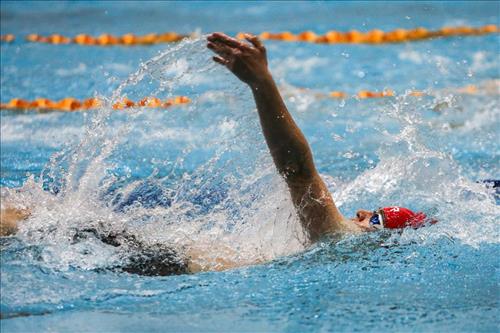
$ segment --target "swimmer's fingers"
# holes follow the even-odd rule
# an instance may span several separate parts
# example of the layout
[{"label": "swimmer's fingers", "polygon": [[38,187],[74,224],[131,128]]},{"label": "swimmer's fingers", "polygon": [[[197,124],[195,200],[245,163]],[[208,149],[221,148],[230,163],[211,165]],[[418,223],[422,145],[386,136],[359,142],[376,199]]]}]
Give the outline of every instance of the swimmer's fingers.
[{"label": "swimmer's fingers", "polygon": [[207,40],[214,43],[221,43],[233,48],[236,48],[243,51],[251,49],[250,48],[250,46],[234,38],[228,36],[222,33],[217,33],[217,32],[212,34],[207,37]]},{"label": "swimmer's fingers", "polygon": [[211,58],[213,59],[213,60],[218,63],[225,66],[226,65],[229,63],[228,60],[227,60],[223,58],[218,56],[215,56]]},{"label": "swimmer's fingers", "polygon": [[229,60],[232,56],[232,51],[230,48],[222,46],[216,43],[209,42],[207,45],[208,48],[218,55],[218,56],[211,57],[214,61],[222,65],[227,66],[230,62]]},{"label": "swimmer's fingers", "polygon": [[264,46],[263,44],[257,36],[250,34],[244,34],[245,39],[251,43],[254,47],[263,52],[265,52],[266,51]]},{"label": "swimmer's fingers", "polygon": [[231,57],[234,54],[235,50],[223,44],[211,42],[207,42],[207,47],[215,53],[222,57],[227,59]]}]

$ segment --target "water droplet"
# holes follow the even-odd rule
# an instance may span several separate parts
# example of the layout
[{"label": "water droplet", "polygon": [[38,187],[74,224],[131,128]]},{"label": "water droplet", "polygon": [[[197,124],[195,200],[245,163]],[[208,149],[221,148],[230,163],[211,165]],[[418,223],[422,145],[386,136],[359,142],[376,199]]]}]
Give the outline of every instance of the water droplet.
[{"label": "water droplet", "polygon": [[345,138],[340,135],[334,133],[333,135],[332,133],[332,136],[333,140],[338,142],[339,141],[343,141],[344,139]]},{"label": "water droplet", "polygon": [[350,159],[354,157],[354,154],[353,153],[349,151],[349,152],[344,153],[342,156],[345,158]]}]

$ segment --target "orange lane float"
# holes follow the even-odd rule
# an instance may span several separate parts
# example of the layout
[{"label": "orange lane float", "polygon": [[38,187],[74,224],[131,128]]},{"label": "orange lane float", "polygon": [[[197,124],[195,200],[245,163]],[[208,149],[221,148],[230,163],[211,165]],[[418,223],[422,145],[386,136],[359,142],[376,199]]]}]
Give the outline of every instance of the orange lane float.
[{"label": "orange lane float", "polygon": [[380,92],[376,92],[363,90],[358,92],[357,97],[361,99],[371,98],[375,98],[390,97],[394,96],[394,92],[391,90],[387,90]]},{"label": "orange lane float", "polygon": [[409,93],[410,96],[417,97],[421,97],[425,95],[426,95],[426,93],[422,91],[413,91]]},{"label": "orange lane float", "polygon": [[345,38],[347,43],[363,43],[365,40],[365,34],[362,33],[356,30],[353,30],[346,33],[345,34]]},{"label": "orange lane float", "polygon": [[[52,110],[69,112],[76,111],[96,109],[102,106],[103,102],[96,98],[90,98],[82,101],[74,98],[68,97],[58,101],[54,101],[46,98],[39,98],[32,101],[16,98],[12,99],[7,103],[0,103],[0,109],[17,110],[23,110],[32,109],[42,111]],[[155,97],[148,97],[141,100],[137,103],[127,98],[117,102],[112,105],[113,109],[120,110],[135,107],[158,108],[166,108],[174,105],[178,105],[190,103],[191,101],[187,96],[177,96],[166,100],[161,100]]]},{"label": "orange lane float", "polygon": [[95,98],[88,98],[82,102],[82,109],[88,110],[89,109],[94,109],[98,108],[102,106],[102,102],[99,99]]},{"label": "orange lane float", "polygon": [[120,37],[121,44],[126,45],[133,45],[137,44],[137,38],[134,34],[128,33],[130,34],[126,34]]},{"label": "orange lane float", "polygon": [[55,103],[51,100],[46,98],[39,98],[30,103],[30,108],[49,109],[55,108],[57,105],[57,103]]},{"label": "orange lane float", "polygon": [[47,37],[47,43],[54,44],[69,44],[71,41],[71,39],[67,37],[58,34],[54,34]]},{"label": "orange lane float", "polygon": [[93,37],[89,35],[85,34],[80,34],[76,36],[75,36],[72,41],[74,43],[82,45],[95,45],[96,43],[96,39]]},{"label": "orange lane float", "polygon": [[384,35],[385,35],[384,31],[377,29],[373,29],[375,30],[368,31],[365,35],[365,39],[366,43],[375,44],[379,44],[383,42],[384,42]]},{"label": "orange lane float", "polygon": [[79,109],[81,109],[82,103],[78,100],[74,98],[68,97],[70,98],[65,98],[56,103],[56,107],[54,107],[58,110],[65,111],[75,111]]},{"label": "orange lane float", "polygon": [[472,85],[467,85],[467,86],[460,88],[459,87],[456,91],[459,93],[466,94],[477,94],[478,92],[478,90],[476,86]]},{"label": "orange lane float", "polygon": [[22,99],[16,98],[9,100],[9,103],[5,104],[1,104],[2,109],[3,108],[18,109],[22,109],[29,108],[31,104],[29,101]]},{"label": "orange lane float", "polygon": [[182,35],[172,32],[166,32],[168,33],[163,33],[158,35],[156,39],[156,42],[159,43],[166,43],[177,42],[183,39],[189,37],[186,35]]},{"label": "orange lane float", "polygon": [[329,97],[343,99],[347,97],[347,94],[343,92],[339,91],[333,91],[329,93]]},{"label": "orange lane float", "polygon": [[48,42],[48,39],[45,37],[40,36],[42,35],[34,34],[30,34],[26,36],[26,40],[30,42]]},{"label": "orange lane float", "polygon": [[297,35],[297,40],[301,41],[310,42],[314,42],[318,37],[314,32],[310,31],[306,31]]},{"label": "orange lane float", "polygon": [[119,38],[109,34],[103,34],[101,35],[95,39],[96,44],[101,45],[115,45],[119,43]]},{"label": "orange lane float", "polygon": [[0,41],[9,43],[14,41],[15,40],[15,36],[12,34],[7,34],[3,35],[0,35]]}]

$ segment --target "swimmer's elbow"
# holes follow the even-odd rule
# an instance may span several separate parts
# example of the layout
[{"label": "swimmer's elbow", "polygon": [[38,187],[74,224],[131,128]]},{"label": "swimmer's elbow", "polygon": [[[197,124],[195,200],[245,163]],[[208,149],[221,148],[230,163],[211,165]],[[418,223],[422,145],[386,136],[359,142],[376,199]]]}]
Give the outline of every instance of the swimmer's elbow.
[{"label": "swimmer's elbow", "polygon": [[313,160],[312,154],[309,149],[305,149],[291,157],[289,157],[281,163],[276,163],[279,172],[285,179],[289,183],[301,182],[306,181],[310,181],[316,177],[317,173]]}]

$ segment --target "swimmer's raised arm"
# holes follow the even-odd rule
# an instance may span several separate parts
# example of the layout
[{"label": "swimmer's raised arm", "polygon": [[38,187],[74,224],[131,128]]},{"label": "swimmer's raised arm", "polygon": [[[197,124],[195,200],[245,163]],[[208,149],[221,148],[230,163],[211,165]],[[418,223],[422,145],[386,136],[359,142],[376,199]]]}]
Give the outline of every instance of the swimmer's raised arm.
[{"label": "swimmer's raised arm", "polygon": [[209,36],[207,47],[217,54],[213,59],[227,68],[252,89],[265,139],[279,173],[284,177],[291,193],[292,200],[302,223],[309,235],[311,241],[315,241],[323,235],[328,233],[344,231],[352,228],[349,223],[345,223],[345,219],[337,208],[325,184],[318,173],[315,167],[311,150],[303,134],[288,111],[271,74],[268,69],[266,51],[262,43],[256,36],[245,35],[248,43],[234,39],[221,33],[214,33]]}]

